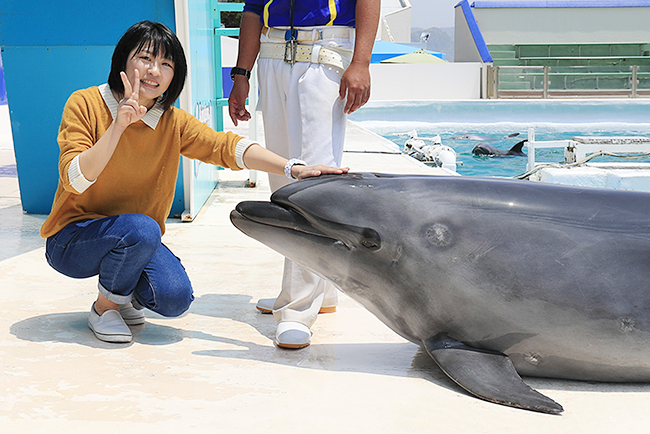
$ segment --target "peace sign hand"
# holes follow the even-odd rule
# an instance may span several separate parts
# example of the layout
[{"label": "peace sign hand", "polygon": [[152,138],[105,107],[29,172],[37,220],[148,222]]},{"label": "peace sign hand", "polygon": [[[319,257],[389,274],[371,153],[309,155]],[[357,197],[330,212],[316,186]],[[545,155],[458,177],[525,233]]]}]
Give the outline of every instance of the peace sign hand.
[{"label": "peace sign hand", "polygon": [[124,86],[124,97],[119,103],[117,113],[116,124],[124,129],[131,124],[136,122],[142,118],[147,112],[147,108],[139,104],[139,90],[140,82],[139,71],[135,68],[133,87],[131,84],[125,72],[119,72]]}]

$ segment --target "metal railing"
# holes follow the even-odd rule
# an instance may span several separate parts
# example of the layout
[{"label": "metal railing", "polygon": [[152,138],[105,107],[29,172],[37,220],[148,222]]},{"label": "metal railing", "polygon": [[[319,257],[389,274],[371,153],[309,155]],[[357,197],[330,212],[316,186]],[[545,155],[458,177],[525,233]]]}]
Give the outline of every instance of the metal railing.
[{"label": "metal railing", "polygon": [[583,97],[620,97],[629,98],[650,97],[650,66],[642,66],[599,65],[595,66],[488,66],[487,73],[487,98],[560,98]]}]

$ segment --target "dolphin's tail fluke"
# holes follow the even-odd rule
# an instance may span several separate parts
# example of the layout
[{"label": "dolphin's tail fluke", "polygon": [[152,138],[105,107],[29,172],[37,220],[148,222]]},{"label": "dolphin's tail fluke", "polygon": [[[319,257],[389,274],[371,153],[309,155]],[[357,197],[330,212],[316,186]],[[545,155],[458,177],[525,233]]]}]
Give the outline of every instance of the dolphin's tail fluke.
[{"label": "dolphin's tail fluke", "polygon": [[448,376],[471,394],[488,401],[518,408],[553,414],[560,414],[563,410],[562,406],[556,402],[526,385],[516,371],[512,362],[507,356],[501,353],[473,348],[452,339],[443,334],[439,334],[423,342],[425,349]]}]

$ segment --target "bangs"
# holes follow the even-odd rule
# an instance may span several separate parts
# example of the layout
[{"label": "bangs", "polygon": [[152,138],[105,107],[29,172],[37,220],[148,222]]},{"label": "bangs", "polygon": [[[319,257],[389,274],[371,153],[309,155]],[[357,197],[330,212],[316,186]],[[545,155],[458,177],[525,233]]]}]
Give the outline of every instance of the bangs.
[{"label": "bangs", "polygon": [[[176,61],[170,53],[174,53],[171,42],[166,38],[162,35],[150,35],[153,36],[149,39],[142,40],[138,45],[135,50],[134,56],[135,55],[143,51],[147,51],[153,55],[153,57],[158,57],[159,55],[164,58],[169,60]],[[154,37],[159,36],[161,37]]]}]

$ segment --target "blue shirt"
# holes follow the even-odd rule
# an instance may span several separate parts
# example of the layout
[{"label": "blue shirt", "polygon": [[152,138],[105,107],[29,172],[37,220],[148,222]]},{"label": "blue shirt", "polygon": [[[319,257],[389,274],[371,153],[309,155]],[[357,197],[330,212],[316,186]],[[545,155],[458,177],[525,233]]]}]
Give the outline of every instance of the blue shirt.
[{"label": "blue shirt", "polygon": [[[307,27],[331,25],[355,27],[355,16],[356,0],[295,0],[294,11],[294,27]],[[244,10],[260,15],[261,23],[268,27],[287,27],[291,26],[290,17],[290,0],[246,0]]]}]

